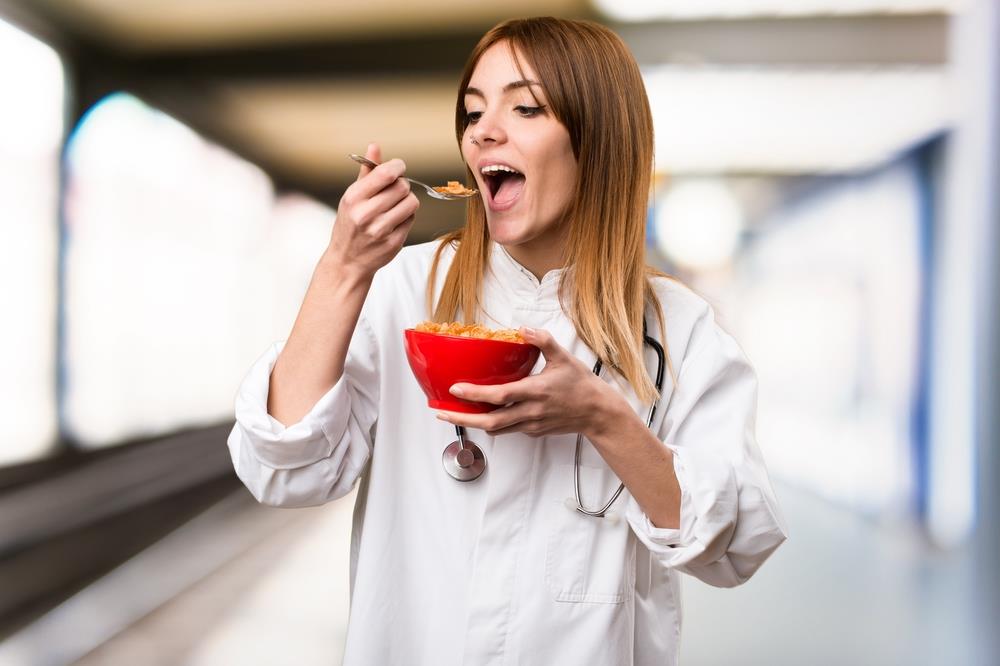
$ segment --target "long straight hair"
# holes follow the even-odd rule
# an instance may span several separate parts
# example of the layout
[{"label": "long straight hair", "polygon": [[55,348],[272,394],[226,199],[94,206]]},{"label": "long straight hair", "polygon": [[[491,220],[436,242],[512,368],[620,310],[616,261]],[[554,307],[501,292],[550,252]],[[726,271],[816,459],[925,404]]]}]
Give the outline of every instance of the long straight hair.
[{"label": "long straight hair", "polygon": [[[594,22],[543,17],[505,21],[488,31],[471,52],[459,85],[455,119],[456,137],[461,148],[467,126],[464,94],[478,61],[489,47],[505,42],[519,67],[524,59],[537,74],[555,118],[567,128],[578,167],[576,188],[564,218],[567,222],[565,261],[558,296],[582,340],[606,366],[620,373],[643,402],[651,402],[659,396],[643,362],[643,316],[646,302],[653,304],[661,332],[665,332],[663,311],[652,287],[652,277],[672,277],[645,264],[645,228],[653,165],[653,124],[647,96],[637,63],[621,39],[612,31]],[[480,310],[483,276],[489,261],[491,242],[482,201],[477,197],[468,200],[465,226],[440,238],[427,285],[428,311],[437,322],[454,320],[460,308],[465,322],[474,323]],[[445,246],[457,248],[436,307],[433,302],[438,264]],[[677,381],[668,351],[667,362],[672,380]],[[473,173],[467,168],[467,183],[475,188]],[[666,350],[666,334],[660,340]]]}]

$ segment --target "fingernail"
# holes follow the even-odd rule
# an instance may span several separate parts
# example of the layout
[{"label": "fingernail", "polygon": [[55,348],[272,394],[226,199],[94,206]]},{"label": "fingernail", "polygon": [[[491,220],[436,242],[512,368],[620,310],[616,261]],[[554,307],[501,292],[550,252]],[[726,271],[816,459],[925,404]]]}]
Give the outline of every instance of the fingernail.
[{"label": "fingernail", "polygon": [[530,336],[534,336],[536,332],[535,329],[528,327],[522,327],[522,331]]},{"label": "fingernail", "polygon": [[457,385],[455,385],[450,388],[450,393],[457,396],[460,396],[464,394],[464,390],[460,387]]}]

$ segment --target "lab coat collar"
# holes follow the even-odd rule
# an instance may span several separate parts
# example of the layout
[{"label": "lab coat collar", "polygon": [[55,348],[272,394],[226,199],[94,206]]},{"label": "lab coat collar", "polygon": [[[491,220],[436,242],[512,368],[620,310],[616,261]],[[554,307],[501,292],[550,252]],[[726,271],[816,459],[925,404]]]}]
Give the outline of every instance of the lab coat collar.
[{"label": "lab coat collar", "polygon": [[564,269],[554,269],[547,272],[540,281],[526,268],[514,259],[500,243],[491,242],[491,263],[490,268],[500,288],[519,298],[534,304],[538,309],[556,309],[560,307],[558,293]]}]

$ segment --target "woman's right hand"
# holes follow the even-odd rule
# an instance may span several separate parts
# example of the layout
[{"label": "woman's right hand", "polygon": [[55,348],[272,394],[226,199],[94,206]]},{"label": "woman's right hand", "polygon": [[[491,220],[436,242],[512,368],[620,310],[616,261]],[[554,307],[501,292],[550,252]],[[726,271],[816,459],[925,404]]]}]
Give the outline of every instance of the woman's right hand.
[{"label": "woman's right hand", "polygon": [[[362,166],[357,180],[346,190],[339,204],[327,254],[331,256],[345,269],[362,278],[370,278],[377,270],[391,261],[400,250],[414,221],[419,202],[415,194],[411,192],[409,181],[402,178],[406,167],[402,160],[394,159],[373,168]],[[375,162],[381,161],[380,150],[376,143],[367,147],[366,157]]]}]

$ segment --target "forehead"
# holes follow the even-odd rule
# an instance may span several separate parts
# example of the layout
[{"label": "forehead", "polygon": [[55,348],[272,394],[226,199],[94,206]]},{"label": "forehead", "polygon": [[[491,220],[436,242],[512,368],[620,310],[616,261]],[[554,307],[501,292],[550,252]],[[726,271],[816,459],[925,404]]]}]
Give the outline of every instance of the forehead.
[{"label": "forehead", "polygon": [[475,88],[489,94],[497,94],[509,83],[525,79],[537,81],[534,71],[522,54],[518,53],[516,60],[509,42],[501,41],[488,48],[478,60],[469,82],[469,87]]}]

